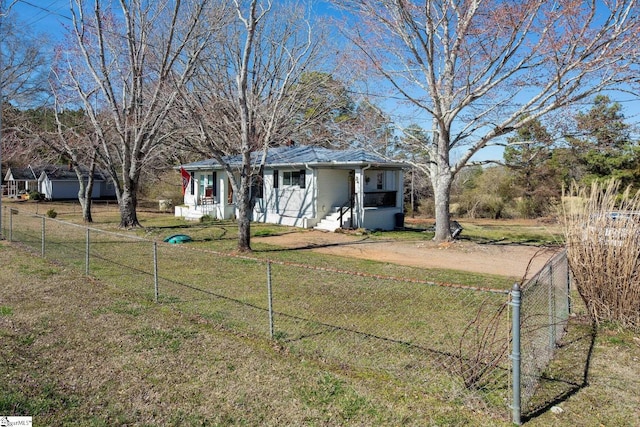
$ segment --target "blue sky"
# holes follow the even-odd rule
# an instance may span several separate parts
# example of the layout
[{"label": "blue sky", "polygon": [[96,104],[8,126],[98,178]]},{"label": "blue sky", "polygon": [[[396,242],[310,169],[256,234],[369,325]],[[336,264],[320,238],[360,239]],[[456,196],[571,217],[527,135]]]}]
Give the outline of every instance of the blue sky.
[{"label": "blue sky", "polygon": [[[18,0],[11,9],[18,14],[21,20],[25,25],[34,29],[36,33],[45,33],[58,38],[62,29],[62,22],[70,23],[69,0]],[[5,0],[8,4],[12,4],[12,0]]]},{"label": "blue sky", "polygon": [[[19,14],[20,18],[27,26],[35,28],[39,32],[45,32],[55,37],[59,36],[62,27],[61,23],[70,23],[69,0],[4,0],[9,4],[14,3],[12,9]],[[316,1],[317,10],[330,11],[333,7],[326,2],[322,1]]]},{"label": "blue sky", "polygon": [[[17,13],[21,21],[28,27],[32,28],[36,34],[44,33],[50,36],[53,44],[60,39],[64,25],[70,24],[69,0],[5,0],[7,5],[13,3],[13,11]],[[640,127],[640,100],[637,95],[615,93],[610,95],[611,98],[621,102],[628,123]],[[501,160],[503,148],[499,147],[489,147],[482,150],[474,156],[473,160]],[[326,2],[321,1],[316,4],[320,10],[329,10]]]}]

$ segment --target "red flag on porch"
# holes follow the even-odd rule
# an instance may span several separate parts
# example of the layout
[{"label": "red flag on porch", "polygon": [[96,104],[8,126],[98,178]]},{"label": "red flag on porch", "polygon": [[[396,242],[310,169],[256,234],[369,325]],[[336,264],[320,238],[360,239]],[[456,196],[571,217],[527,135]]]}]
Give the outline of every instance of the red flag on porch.
[{"label": "red flag on porch", "polygon": [[182,183],[182,195],[184,196],[187,187],[191,178],[190,174],[183,168],[181,166],[180,173],[181,171]]}]

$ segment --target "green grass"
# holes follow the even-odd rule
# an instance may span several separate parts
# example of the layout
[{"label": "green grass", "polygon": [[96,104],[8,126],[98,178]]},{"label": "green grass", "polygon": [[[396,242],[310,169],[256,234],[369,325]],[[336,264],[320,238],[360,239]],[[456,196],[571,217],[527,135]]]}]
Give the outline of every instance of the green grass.
[{"label": "green grass", "polygon": [[551,226],[541,225],[522,225],[506,222],[503,224],[497,221],[490,224],[474,224],[460,221],[464,228],[461,238],[479,242],[520,243],[539,245],[544,245],[548,244],[557,245],[563,244],[564,237],[558,225]]},{"label": "green grass", "polygon": [[[351,420],[358,419],[361,413],[366,414],[374,419],[378,417],[378,413],[375,406],[364,397],[359,395],[343,380],[330,373],[325,373],[309,386],[300,389],[300,393],[305,404],[310,407],[319,407],[325,412],[325,416],[329,415],[337,420],[340,424],[349,422]],[[333,412],[328,414],[329,409]]]},{"label": "green grass", "polygon": [[472,228],[462,238],[476,242],[486,242],[506,244],[516,243],[538,245],[558,245],[562,244],[562,240],[551,237],[546,234],[521,233],[514,231],[509,232],[499,231],[489,232],[485,229],[482,229],[482,232],[476,232]]},{"label": "green grass", "polygon": [[[13,278],[11,287],[0,291],[4,298],[26,283],[30,284],[29,304],[16,312],[21,334],[29,333],[39,338],[28,344],[15,339],[15,334],[4,335],[0,371],[4,385],[0,392],[0,410],[4,414],[32,416],[39,425],[277,425],[445,425],[466,426],[511,424],[473,409],[478,402],[461,397],[449,400],[433,399],[431,393],[443,393],[432,384],[408,385],[366,370],[333,366],[275,348],[265,341],[216,330],[159,307],[149,306],[144,316],[132,316],[123,303],[125,295],[116,287],[105,284],[83,285],[82,278],[67,274],[59,276],[58,285],[52,293],[45,279],[33,279],[4,267],[2,273]],[[589,326],[578,322],[567,337],[563,351],[546,373],[549,382],[542,386],[569,395],[555,404],[564,410],[557,415],[547,410],[527,421],[526,425],[534,427],[612,425],[637,425],[638,347],[635,334],[610,326],[600,329],[594,338],[587,384],[581,384],[591,339]],[[64,341],[66,346],[51,346],[56,341]],[[81,319],[86,328],[74,327]],[[49,325],[50,330],[43,334],[43,325]],[[60,308],[73,307],[63,313]],[[24,299],[16,304],[23,307]]]},{"label": "green grass", "polygon": [[165,348],[175,352],[179,351],[182,346],[189,344],[189,340],[194,339],[197,334],[195,331],[180,328],[160,329],[147,326],[132,332],[132,336],[139,342],[136,348],[140,351],[149,350],[154,350],[160,348]]},{"label": "green grass", "polygon": [[[161,305],[154,305],[150,244],[114,235],[92,236],[91,274],[101,278],[104,284],[79,277],[68,284],[58,267],[32,259],[15,258],[0,264],[17,277],[0,294],[11,312],[0,316],[0,335],[8,345],[0,351],[0,372],[8,386],[0,394],[5,405],[15,407],[31,401],[45,424],[108,425],[112,424],[225,425],[508,425],[502,418],[508,416],[506,377],[497,376],[478,393],[462,393],[459,379],[431,363],[431,351],[456,350],[461,338],[453,332],[470,321],[460,314],[467,307],[493,305],[467,290],[441,294],[425,285],[386,279],[369,280],[356,275],[272,264],[276,341],[268,340],[265,263],[221,256],[213,252],[234,252],[237,228],[232,222],[189,225],[167,216],[143,221],[147,227],[132,234],[158,240],[178,231],[197,237],[193,245],[159,245]],[[567,338],[566,345],[545,374],[549,378],[531,409],[542,408],[527,425],[637,425],[636,396],[640,347],[634,334],[609,328],[599,331],[591,354],[579,323]],[[317,254],[307,251],[282,251],[273,246],[255,245],[254,258],[307,264],[313,267],[372,272],[380,275],[474,285],[481,283],[503,289],[511,285],[505,278],[405,267]],[[84,272],[84,232],[53,227],[47,229],[47,254]],[[371,238],[423,239],[428,233],[392,232],[397,234],[374,233]],[[291,232],[286,227],[252,227],[255,236]],[[551,414],[545,404],[559,394],[563,414]],[[21,231],[39,254],[39,233]],[[122,234],[112,222],[101,219],[96,226]],[[580,381],[587,359],[592,368],[586,385]],[[510,238],[529,239],[533,231],[517,231]],[[10,317],[20,329],[9,329],[3,321]],[[487,232],[477,239],[500,240],[494,236]],[[2,250],[0,256],[14,256],[12,251]],[[195,283],[203,292],[183,286]],[[34,365],[46,367],[53,361],[51,368],[33,370]],[[26,387],[39,381],[46,387]]]},{"label": "green grass", "polygon": [[145,314],[148,309],[149,303],[140,304],[136,302],[119,300],[110,305],[106,307],[102,307],[97,311],[93,314],[115,313],[116,314],[128,315],[133,317],[137,317]]},{"label": "green grass", "polygon": [[[388,425],[428,425],[445,420],[458,420],[462,425],[507,424],[460,406],[444,403],[425,393],[423,386],[406,384],[358,367],[332,363],[290,351],[268,340],[218,328],[198,318],[158,305],[148,305],[118,285],[95,281],[88,283],[83,276],[68,270],[51,277],[34,278],[14,266],[27,257],[18,251],[0,251],[0,274],[11,280],[0,291],[0,299],[13,298],[11,323],[0,322],[3,345],[0,349],[0,374],[4,381],[0,393],[0,409],[3,414],[32,416],[38,425]],[[39,258],[30,258],[34,268],[49,265]],[[34,337],[28,343],[23,340],[24,335]]]},{"label": "green grass", "polygon": [[[461,332],[472,322],[479,307],[496,311],[508,301],[505,293],[480,293],[465,289],[447,289],[431,284],[437,282],[476,287],[506,288],[512,286],[508,278],[445,270],[432,270],[319,254],[308,251],[285,251],[273,246],[256,244],[250,257],[229,256],[235,246],[235,224],[228,221],[208,225],[196,224],[188,228],[159,226],[129,233],[113,232],[103,223],[106,232],[90,231],[89,273],[147,301],[154,300],[153,243],[140,236],[159,240],[164,235],[186,232],[196,240],[190,245],[157,244],[160,301],[184,313],[200,316],[226,329],[259,337],[268,337],[269,325],[267,298],[267,259],[271,260],[271,283],[273,290],[274,325],[283,348],[302,357],[320,358],[333,366],[347,365],[384,375],[406,384],[420,384],[425,377],[450,384],[446,387],[457,394],[463,392],[460,380],[449,375],[439,367],[458,357],[467,357],[473,349],[461,345]],[[46,223],[47,257],[85,271],[86,232],[83,228],[66,225],[58,220]],[[173,336],[172,330],[135,330],[135,337],[145,351],[155,348],[165,340],[173,351],[180,350],[183,340]],[[253,232],[263,235],[291,232],[288,228],[260,225],[253,227]],[[111,304],[106,312],[131,315],[130,308]],[[488,402],[499,400],[492,397],[494,392],[505,395],[507,386],[491,389],[484,399]],[[504,318],[499,332],[507,339],[509,322]],[[505,412],[501,402],[493,411]]]},{"label": "green grass", "polygon": [[[547,223],[522,220],[480,220],[457,219],[463,229],[459,239],[483,243],[489,242],[505,244],[511,243],[530,244],[535,245],[562,244],[565,238],[559,224],[552,222]],[[405,231],[374,232],[372,236],[405,240],[429,240],[434,236],[433,227],[436,222],[432,219],[423,220],[418,218],[407,224]]]},{"label": "green grass", "polygon": [[20,391],[0,393],[0,413],[7,415],[18,415],[47,414],[59,411],[70,410],[77,405],[77,398],[74,396],[68,396],[53,383],[38,384],[35,389],[28,392]]}]

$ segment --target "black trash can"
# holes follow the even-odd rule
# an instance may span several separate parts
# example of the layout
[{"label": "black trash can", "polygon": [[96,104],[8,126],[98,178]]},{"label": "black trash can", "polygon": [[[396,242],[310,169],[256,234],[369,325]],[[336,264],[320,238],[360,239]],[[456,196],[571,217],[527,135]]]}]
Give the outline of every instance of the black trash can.
[{"label": "black trash can", "polygon": [[400,229],[404,228],[404,213],[396,213],[395,216],[395,227],[396,229]]}]

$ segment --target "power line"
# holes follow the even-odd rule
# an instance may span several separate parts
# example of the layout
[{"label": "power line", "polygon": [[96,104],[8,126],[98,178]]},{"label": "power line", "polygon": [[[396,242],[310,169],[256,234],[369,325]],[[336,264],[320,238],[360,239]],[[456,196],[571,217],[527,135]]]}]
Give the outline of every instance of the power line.
[{"label": "power line", "polygon": [[[50,16],[57,16],[62,18],[69,19],[68,17],[61,14],[56,11],[49,9],[54,5],[55,1],[49,5],[47,10],[40,14],[40,17],[36,17],[33,21],[27,22],[27,25],[31,26],[36,24],[46,19]],[[61,10],[62,6],[58,8]]]},{"label": "power line", "polygon": [[[50,15],[56,16],[64,19],[68,21],[74,21],[71,17],[58,12],[65,6],[61,6],[54,10],[52,8],[56,1],[54,0],[47,6],[42,6],[28,0],[15,0],[15,3],[21,3],[28,6]],[[363,96],[391,101],[407,101],[407,97],[400,95],[384,94],[361,91],[353,89],[347,89],[346,92],[353,95]],[[637,103],[637,100],[629,99],[624,99],[622,100],[614,100],[614,101],[622,104]],[[501,105],[507,108],[516,108],[521,104],[510,102],[506,102]],[[494,103],[474,102],[473,105],[477,107],[492,106],[496,104]],[[574,103],[572,104],[576,106],[587,106],[592,104],[587,100]],[[105,32],[118,37],[126,37],[121,34],[115,33],[110,30],[106,30]],[[32,24],[40,21],[46,18],[46,15],[32,22]],[[631,116],[637,116],[637,114]]]},{"label": "power line", "polygon": [[[21,3],[25,5],[36,9],[40,11],[40,13],[45,13],[45,15],[35,20],[30,24],[36,23],[44,19],[49,15],[63,19],[75,25],[75,22],[73,17],[58,12],[66,6],[59,6],[55,11],[51,7],[57,2],[54,0],[47,6],[38,5],[28,0],[14,0],[18,3]],[[127,36],[109,28],[101,30],[107,35],[125,40],[127,39]],[[83,21],[80,24],[81,27],[89,28],[92,30],[96,30],[96,25]],[[154,47],[153,45],[147,42],[147,45]],[[72,33],[74,30],[72,27]]]},{"label": "power line", "polygon": [[[51,9],[56,2],[54,1],[49,4],[49,6],[44,7],[33,3],[27,0],[17,0],[17,3],[22,3],[26,5],[34,8],[46,13],[46,14],[53,15],[63,18],[70,21],[73,20],[68,16],[64,15],[56,10]],[[57,10],[63,9],[61,5]],[[44,19],[44,17],[38,20]]]}]

